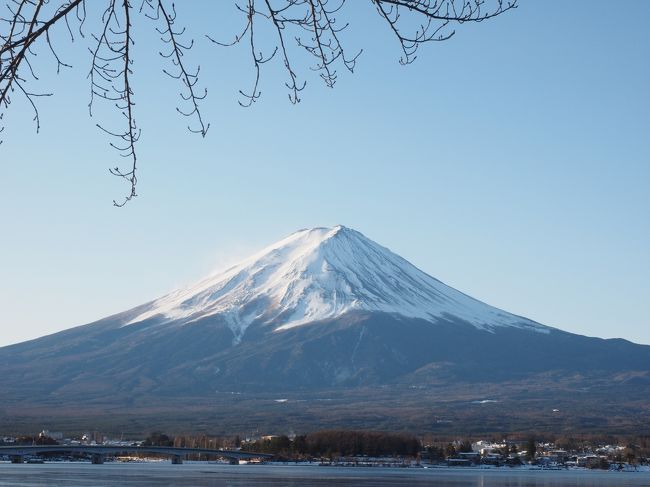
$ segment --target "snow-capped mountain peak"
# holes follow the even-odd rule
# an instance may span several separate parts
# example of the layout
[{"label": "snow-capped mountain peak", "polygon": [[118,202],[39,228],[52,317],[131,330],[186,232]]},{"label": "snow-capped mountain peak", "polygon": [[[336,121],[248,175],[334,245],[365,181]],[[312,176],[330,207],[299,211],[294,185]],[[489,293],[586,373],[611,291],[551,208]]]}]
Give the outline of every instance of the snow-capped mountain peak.
[{"label": "snow-capped mountain peak", "polygon": [[229,269],[216,273],[192,286],[169,294],[149,304],[149,308],[127,323],[131,324],[155,317],[163,316],[163,322],[186,324],[205,317],[219,314],[228,321],[236,337],[241,337],[252,322],[269,323],[279,331],[321,320],[335,318],[352,311],[384,312],[435,322],[441,319],[460,319],[480,328],[490,330],[502,326],[512,326],[546,332],[548,328],[526,319],[500,310],[472,298],[444,284],[420,270],[388,249],[379,245],[355,230],[339,225],[332,228],[316,228],[299,230]]}]

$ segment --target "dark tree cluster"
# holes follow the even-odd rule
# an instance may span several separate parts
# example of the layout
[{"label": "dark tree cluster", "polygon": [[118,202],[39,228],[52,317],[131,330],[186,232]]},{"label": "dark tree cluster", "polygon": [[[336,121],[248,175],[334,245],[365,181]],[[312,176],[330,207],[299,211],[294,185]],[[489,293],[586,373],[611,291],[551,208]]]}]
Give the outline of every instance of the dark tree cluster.
[{"label": "dark tree cluster", "polygon": [[468,453],[473,451],[471,441],[467,440],[463,440],[459,446],[458,448],[458,452],[463,453]]},{"label": "dark tree cluster", "polygon": [[445,448],[437,445],[427,445],[425,448],[425,458],[435,461],[440,462],[446,459],[445,452]]},{"label": "dark tree cluster", "polygon": [[157,432],[153,432],[143,441],[143,446],[150,446],[169,447],[174,446],[174,438],[170,437],[165,434]]},{"label": "dark tree cluster", "polygon": [[44,436],[39,435],[35,436],[21,436],[16,439],[16,444],[21,445],[58,445],[59,443],[55,440],[48,436]]},{"label": "dark tree cluster", "polygon": [[297,436],[292,442],[286,435],[248,443],[243,446],[246,450],[288,456],[331,457],[364,456],[374,457],[385,456],[404,456],[413,457],[417,456],[421,448],[420,440],[410,434],[341,430],[328,430]]},{"label": "dark tree cluster", "polygon": [[[36,99],[53,94],[32,89],[32,82],[39,79],[43,53],[49,52],[58,71],[72,67],[63,55],[65,44],[80,38],[88,45],[89,57],[82,71],[89,77],[90,88],[88,104],[90,116],[97,101],[105,102],[119,114],[120,124],[108,127],[101,121],[97,125],[111,140],[110,145],[127,161],[110,169],[112,174],[127,181],[129,190],[123,200],[113,202],[117,206],[122,206],[136,196],[138,162],[136,148],[140,133],[135,114],[135,94],[132,81],[135,74],[133,47],[142,27],[139,20],[157,30],[160,37],[160,55],[168,65],[162,72],[179,83],[180,97],[176,112],[189,119],[188,129],[205,137],[210,126],[201,113],[201,104],[207,96],[207,90],[199,85],[200,66],[188,66],[185,56],[197,39],[223,46],[246,45],[253,72],[251,87],[240,91],[242,106],[249,106],[259,99],[261,72],[264,65],[277,60],[284,69],[290,102],[297,103],[306,84],[299,70],[300,51],[312,60],[310,68],[319,74],[326,86],[333,87],[337,78],[337,69],[354,70],[362,50],[358,47],[350,54],[345,46],[343,32],[348,26],[346,7],[352,4],[370,6],[402,50],[401,64],[409,64],[416,59],[418,48],[427,43],[447,40],[455,34],[454,26],[487,20],[516,7],[517,0],[369,0],[349,2],[345,0],[232,0],[242,19],[242,28],[226,41],[225,26],[218,27],[220,16],[216,11],[227,2],[183,2],[178,6],[170,0],[6,0],[0,8],[0,132],[8,108],[16,98],[23,98],[32,109],[37,132],[41,125]],[[215,32],[193,33],[177,23],[177,9],[182,10],[201,9],[201,15],[214,19]],[[369,44],[374,39],[363,39]]]},{"label": "dark tree cluster", "polygon": [[537,444],[535,438],[531,437],[527,442],[526,449],[526,458],[529,462],[530,461],[534,460],[537,452]]},{"label": "dark tree cluster", "polygon": [[[245,451],[252,451],[277,455],[285,458],[299,456],[305,452],[301,442],[291,441],[289,437],[285,435],[271,437],[273,438],[262,439],[252,442],[243,443],[240,448]],[[304,437],[300,437],[302,441]]]}]

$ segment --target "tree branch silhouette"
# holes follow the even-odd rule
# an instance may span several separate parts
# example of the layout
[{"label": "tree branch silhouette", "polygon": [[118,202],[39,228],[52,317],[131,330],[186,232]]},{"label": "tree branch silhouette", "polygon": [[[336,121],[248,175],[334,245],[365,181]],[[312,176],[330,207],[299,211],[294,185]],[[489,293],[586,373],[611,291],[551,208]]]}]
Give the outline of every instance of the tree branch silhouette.
[{"label": "tree branch silhouette", "polygon": [[[75,42],[75,31],[84,40],[89,29],[91,38],[89,79],[90,87],[89,113],[92,118],[95,101],[108,102],[119,115],[121,128],[107,128],[102,120],[95,125],[110,138],[109,143],[127,163],[125,169],[118,165],[108,170],[111,174],[124,180],[130,189],[122,199],[112,201],[119,208],[136,197],[138,161],[136,150],[141,131],[136,123],[134,93],[131,80],[134,75],[134,61],[132,51],[136,29],[133,18],[140,16],[154,22],[161,41],[160,56],[170,64],[162,72],[180,83],[178,114],[189,119],[188,130],[205,137],[211,125],[202,117],[201,104],[207,96],[207,89],[198,87],[200,67],[189,68],[184,56],[194,45],[194,39],[186,40],[186,28],[177,26],[177,6],[170,0],[5,0],[4,6],[0,6],[0,134],[4,131],[5,115],[16,96],[24,98],[32,110],[37,134],[41,126],[37,98],[53,95],[29,90],[29,81],[36,81],[37,50],[44,45],[56,63],[56,70],[73,67],[61,59],[51,34],[57,29],[67,29],[71,42]],[[239,104],[245,107],[253,105],[261,96],[260,83],[263,66],[276,58],[280,59],[286,74],[285,84],[291,103],[298,103],[307,83],[299,76],[296,48],[314,59],[310,69],[317,72],[327,87],[335,87],[338,67],[353,73],[362,48],[349,55],[340,34],[351,26],[349,22],[339,22],[338,17],[344,17],[348,0],[231,0],[244,20],[244,26],[231,42],[219,41],[213,32],[200,34],[216,45],[231,46],[245,42],[249,45],[254,76],[250,91],[240,90]],[[486,21],[517,7],[517,0],[364,0],[363,5],[371,5],[403,51],[399,63],[410,64],[417,58],[417,51],[423,44],[444,41],[455,35],[454,25]],[[86,22],[91,15],[99,17],[97,23]],[[268,34],[260,36],[260,29],[266,29]],[[181,8],[193,8],[188,1]]]}]

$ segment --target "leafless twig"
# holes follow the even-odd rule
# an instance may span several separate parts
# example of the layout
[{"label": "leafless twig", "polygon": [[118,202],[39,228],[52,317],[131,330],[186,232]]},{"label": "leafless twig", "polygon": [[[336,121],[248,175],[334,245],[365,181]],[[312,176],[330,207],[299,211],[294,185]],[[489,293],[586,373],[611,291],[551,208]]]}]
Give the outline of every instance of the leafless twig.
[{"label": "leafless twig", "polygon": [[[123,206],[136,196],[138,157],[135,149],[141,133],[135,118],[135,103],[131,80],[133,73],[134,16],[141,15],[156,23],[163,47],[158,53],[172,65],[162,71],[181,83],[179,114],[191,120],[188,129],[205,137],[210,125],[204,120],[200,107],[208,92],[198,87],[200,67],[189,69],[184,57],[195,42],[183,40],[187,30],[177,26],[177,7],[171,0],[141,0],[137,9],[131,4],[134,0],[4,0],[4,6],[0,5],[0,134],[4,129],[5,115],[15,96],[23,97],[32,109],[37,132],[40,128],[40,118],[36,99],[52,93],[39,93],[28,89],[28,82],[38,80],[35,68],[37,47],[44,44],[56,63],[56,71],[72,67],[63,60],[54,44],[53,32],[56,26],[65,26],[66,36],[74,43],[76,32],[86,40],[87,19],[90,14],[100,15],[96,27],[91,29],[90,68],[88,75],[90,83],[89,113],[92,117],[95,101],[107,102],[120,114],[121,128],[109,130],[102,121],[96,125],[111,138],[110,144],[128,163],[124,170],[118,164],[109,171],[129,184],[129,191],[122,201],[114,201],[115,206]],[[318,73],[327,87],[334,87],[338,76],[337,67],[353,72],[362,50],[358,50],[351,55],[344,49],[343,32],[350,25],[337,19],[351,2],[347,0],[243,0],[243,5],[232,0],[244,19],[244,26],[231,42],[220,42],[212,32],[205,36],[216,45],[231,46],[244,41],[248,43],[254,71],[254,78],[251,91],[241,91],[241,106],[250,106],[259,99],[262,66],[279,57],[286,72],[286,84],[290,101],[297,104],[307,83],[299,77],[294,49],[301,50],[314,60],[311,69]],[[402,49],[401,64],[409,64],[416,59],[418,50],[424,43],[444,41],[455,34],[454,26],[490,19],[516,7],[517,0],[365,0],[365,4],[372,5]],[[266,27],[267,36],[259,39],[260,28]],[[183,8],[188,9],[195,5],[184,1]],[[272,45],[268,43],[268,32],[272,37]],[[353,0],[358,6],[362,0]]]}]

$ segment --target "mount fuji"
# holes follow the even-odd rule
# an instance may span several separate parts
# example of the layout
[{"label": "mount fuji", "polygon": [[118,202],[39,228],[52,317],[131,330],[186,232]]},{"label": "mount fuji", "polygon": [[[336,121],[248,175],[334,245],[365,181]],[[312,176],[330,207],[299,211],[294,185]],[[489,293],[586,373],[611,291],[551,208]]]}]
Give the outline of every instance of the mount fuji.
[{"label": "mount fuji", "polygon": [[189,288],[174,292],[151,303],[127,323],[132,324],[156,318],[158,324],[187,325],[217,314],[228,323],[237,344],[253,322],[269,325],[277,332],[327,319],[334,319],[354,311],[386,313],[408,318],[417,318],[434,323],[442,319],[459,319],[481,329],[493,331],[496,327],[516,327],[548,334],[548,328],[528,320],[494,308],[461,293],[421,271],[407,261],[354,230],[339,225],[333,228],[318,228],[301,230],[270,246],[236,266],[212,276]]},{"label": "mount fuji", "polygon": [[251,425],[289,429],[344,426],[433,431],[501,431],[529,428],[532,420],[539,430],[650,429],[650,347],[619,339],[605,340],[567,333],[493,307],[451,288],[355,230],[338,226],[299,230],[231,268],[135,308],[86,325],[27,342],[0,349],[0,426],[28,424],[45,416],[50,429],[103,424],[111,428],[173,427],[244,432]]}]

